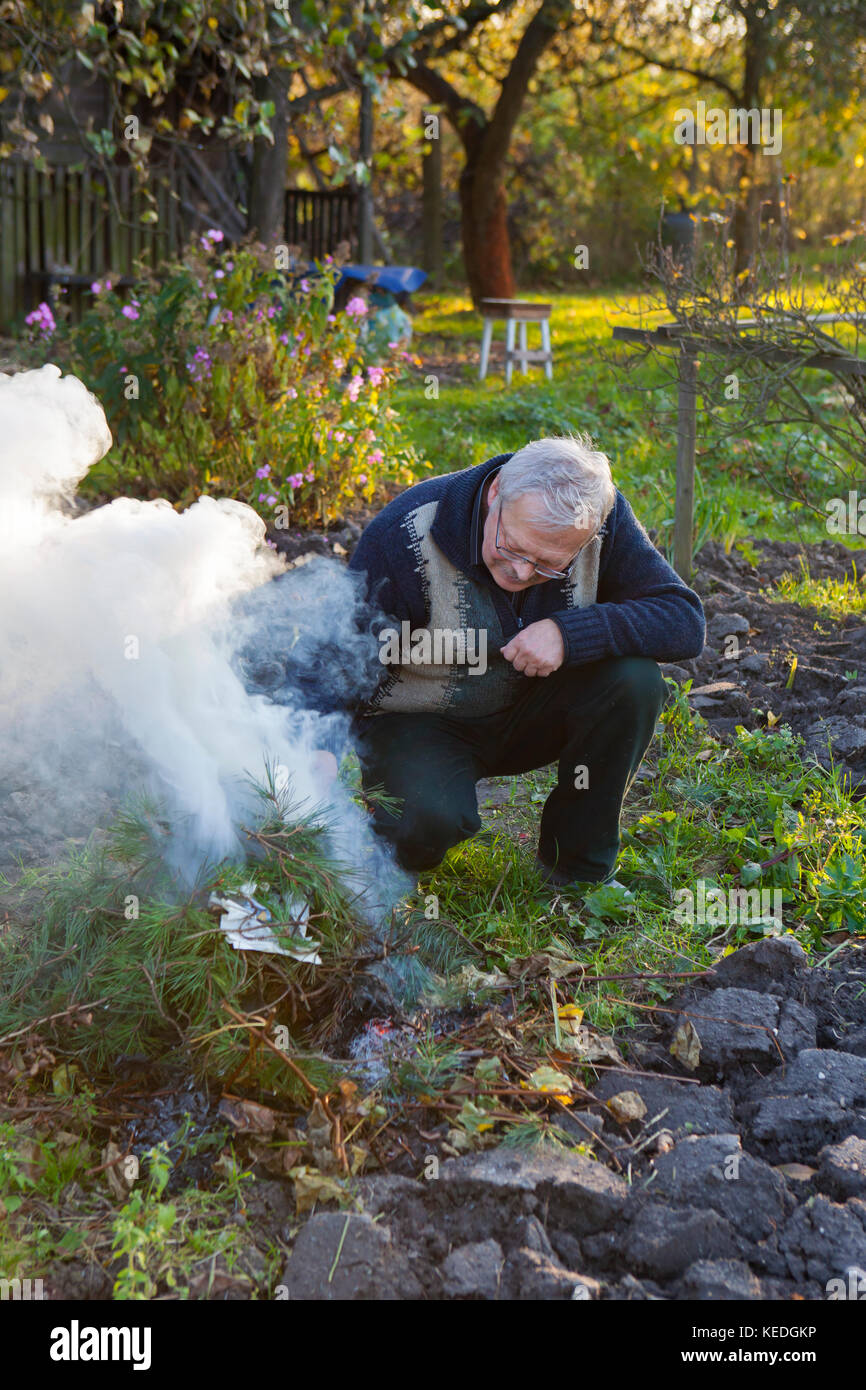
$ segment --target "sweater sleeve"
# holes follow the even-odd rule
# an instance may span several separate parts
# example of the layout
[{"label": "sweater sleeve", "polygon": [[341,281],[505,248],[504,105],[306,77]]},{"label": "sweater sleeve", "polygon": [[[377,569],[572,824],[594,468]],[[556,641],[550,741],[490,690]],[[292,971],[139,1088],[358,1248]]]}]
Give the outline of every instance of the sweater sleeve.
[{"label": "sweater sleeve", "polygon": [[380,515],[367,527],[353,551],[348,568],[363,576],[363,591],[369,605],[378,615],[372,628],[378,634],[387,619],[401,623],[408,621],[417,627],[423,626],[425,621],[423,600],[417,578],[406,565],[407,573],[400,573],[399,564],[405,558],[406,550],[396,542],[391,528],[384,528]]},{"label": "sweater sleeve", "polygon": [[600,563],[597,602],[585,608],[559,610],[551,616],[561,630],[566,646],[565,666],[574,666],[613,656],[647,656],[663,663],[699,656],[705,642],[705,621],[700,598],[688,588],[651,542],[625,497],[617,492],[617,502],[608,519]]}]

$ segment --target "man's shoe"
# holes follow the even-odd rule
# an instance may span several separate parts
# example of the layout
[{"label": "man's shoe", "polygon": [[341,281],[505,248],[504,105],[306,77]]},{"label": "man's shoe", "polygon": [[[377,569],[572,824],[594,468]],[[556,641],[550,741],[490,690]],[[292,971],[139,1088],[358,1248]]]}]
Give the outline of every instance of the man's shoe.
[{"label": "man's shoe", "polygon": [[545,863],[540,857],[536,856],[535,863],[536,869],[542,881],[554,887],[572,890],[584,896],[589,892],[601,886],[612,886],[625,888],[611,873],[604,880],[595,881],[579,880],[556,868]]}]

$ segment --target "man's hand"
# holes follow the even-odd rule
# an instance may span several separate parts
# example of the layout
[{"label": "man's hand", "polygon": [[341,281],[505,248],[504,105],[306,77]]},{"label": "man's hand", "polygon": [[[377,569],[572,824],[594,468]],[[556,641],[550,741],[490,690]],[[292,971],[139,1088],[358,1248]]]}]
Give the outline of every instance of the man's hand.
[{"label": "man's hand", "polygon": [[336,758],[330,751],[316,749],[313,754],[312,766],[323,784],[328,785],[337,779],[339,770]]},{"label": "man's hand", "polygon": [[513,664],[515,670],[527,676],[546,676],[557,670],[562,664],[565,654],[564,640],[559,627],[552,619],[544,619],[529,625],[501,648],[502,655]]}]

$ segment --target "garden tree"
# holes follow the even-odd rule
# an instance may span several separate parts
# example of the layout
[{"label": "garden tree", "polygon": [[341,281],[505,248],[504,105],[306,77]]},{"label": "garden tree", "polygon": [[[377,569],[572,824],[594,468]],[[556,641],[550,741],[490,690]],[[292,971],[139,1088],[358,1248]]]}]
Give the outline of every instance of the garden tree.
[{"label": "garden tree", "polygon": [[[403,78],[446,111],[467,156],[460,183],[467,276],[474,297],[514,293],[508,234],[505,171],[510,140],[540,58],[555,36],[579,17],[573,0],[545,0],[529,9],[518,0],[419,6],[407,0],[345,0],[324,5],[311,0],[288,8],[229,0],[139,0],[135,3],[76,4],[66,0],[46,11],[36,0],[6,0],[0,8],[0,71],[4,76],[0,153],[25,152],[34,160],[59,113],[77,128],[82,147],[101,162],[108,180],[119,153],[132,163],[146,192],[149,172],[169,155],[188,163],[228,218],[232,192],[195,157],[218,141],[249,156],[243,167],[248,226],[266,240],[281,228],[281,195],[285,166],[285,138],[291,121],[341,93],[365,89],[380,97],[389,78]],[[502,69],[491,114],[450,83],[440,66],[460,52],[481,76],[506,18],[523,27],[509,61],[496,49],[495,60]],[[104,88],[109,114],[100,128],[85,129],[76,117],[77,72],[90,73]],[[131,139],[122,138],[128,115],[140,117],[140,129]],[[369,171],[356,165],[353,171],[362,181]]]},{"label": "garden tree", "polygon": [[456,19],[422,31],[410,45],[408,61],[403,53],[389,59],[392,72],[408,81],[431,102],[443,108],[461,142],[466,157],[459,182],[465,271],[474,303],[485,297],[514,297],[515,289],[508,225],[508,201],[506,191],[507,160],[512,136],[542,55],[563,29],[577,22],[580,13],[572,0],[542,0],[519,37],[510,62],[506,59],[492,111],[488,115],[480,104],[460,91],[442,72],[441,61],[460,49],[489,78],[483,64],[488,51],[477,33],[492,17],[501,22],[503,15],[518,8],[507,1],[501,4],[469,4]]},{"label": "garden tree", "polygon": [[[781,108],[785,120],[798,99],[827,112],[842,105],[862,83],[866,68],[866,40],[862,0],[720,0],[716,3],[689,0],[677,7],[650,8],[641,0],[633,0],[596,24],[594,37],[607,41],[627,58],[694,79],[696,96],[714,87],[732,109],[758,110],[767,106]],[[748,123],[735,147],[733,173],[734,207],[732,234],[735,245],[734,275],[739,284],[749,275],[755,254],[760,208],[759,170],[760,134],[754,123]]]},{"label": "garden tree", "polygon": [[[130,163],[151,206],[145,217],[156,219],[152,180],[165,164],[182,162],[212,206],[214,218],[235,235],[254,229],[266,241],[281,231],[288,123],[296,116],[365,79],[367,66],[385,71],[382,20],[360,0],[337,4],[261,4],[238,0],[117,0],[83,4],[65,0],[47,7],[35,0],[4,0],[0,5],[0,158],[19,154],[38,164],[56,152],[58,135],[101,166],[110,191],[119,160]],[[387,7],[392,28],[412,9],[398,0]],[[234,154],[240,190],[226,173],[226,150]],[[246,226],[237,214],[238,193],[246,211]]]}]

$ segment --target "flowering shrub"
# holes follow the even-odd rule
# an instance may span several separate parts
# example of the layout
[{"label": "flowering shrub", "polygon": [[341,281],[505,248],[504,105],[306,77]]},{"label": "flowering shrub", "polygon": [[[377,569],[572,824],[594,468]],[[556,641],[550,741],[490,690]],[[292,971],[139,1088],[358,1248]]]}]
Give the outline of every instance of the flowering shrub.
[{"label": "flowering shrub", "polygon": [[400,437],[397,413],[388,404],[388,394],[409,356],[395,351],[381,365],[368,365],[361,333],[368,307],[361,297],[349,301],[345,315],[332,314],[337,267],[330,263],[292,285],[263,247],[245,243],[223,255],[220,232],[210,231],[191,244],[181,260],[163,268],[159,278],[143,273],[125,304],[113,290],[111,277],[92,284],[93,303],[76,326],[46,303],[27,317],[31,357],[44,362],[48,343],[54,362],[81,377],[103,402],[116,443],[107,460],[92,471],[88,485],[102,493],[131,492],[185,504],[204,491],[249,501],[272,525],[323,524],[340,516],[361,500],[373,501],[386,481],[412,482],[422,464]]}]

